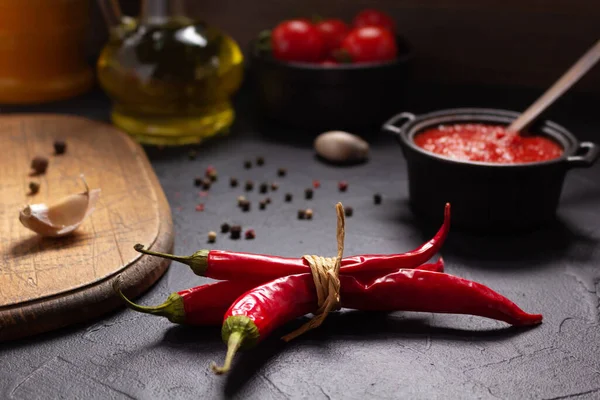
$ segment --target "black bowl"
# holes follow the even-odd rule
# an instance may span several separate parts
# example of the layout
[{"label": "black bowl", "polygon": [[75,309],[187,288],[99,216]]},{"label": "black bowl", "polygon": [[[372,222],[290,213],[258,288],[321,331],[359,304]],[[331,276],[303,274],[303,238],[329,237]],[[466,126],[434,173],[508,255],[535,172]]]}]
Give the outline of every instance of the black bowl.
[{"label": "black bowl", "polygon": [[532,229],[554,220],[566,172],[573,168],[590,167],[599,157],[599,147],[591,142],[580,142],[564,127],[549,121],[540,121],[530,127],[529,131],[552,139],[563,147],[563,156],[548,161],[518,164],[499,164],[453,160],[424,150],[414,143],[413,137],[423,130],[443,124],[466,123],[481,123],[503,125],[509,125],[519,114],[515,112],[492,109],[450,109],[417,116],[409,113],[402,113],[393,117],[384,124],[383,129],[397,136],[407,162],[410,204],[415,213],[428,219],[439,219],[446,201],[451,203],[453,228],[475,231],[496,231],[500,232]]},{"label": "black bowl", "polygon": [[398,106],[397,102],[409,74],[409,62],[412,57],[408,46],[401,38],[397,38],[400,55],[396,60],[390,62],[367,64],[344,64],[329,67],[315,64],[282,62],[274,59],[267,53],[256,50],[255,42],[251,44],[250,69],[254,84],[257,104],[264,115],[277,121],[303,128],[334,129],[347,129],[379,126],[381,120],[390,115]]}]

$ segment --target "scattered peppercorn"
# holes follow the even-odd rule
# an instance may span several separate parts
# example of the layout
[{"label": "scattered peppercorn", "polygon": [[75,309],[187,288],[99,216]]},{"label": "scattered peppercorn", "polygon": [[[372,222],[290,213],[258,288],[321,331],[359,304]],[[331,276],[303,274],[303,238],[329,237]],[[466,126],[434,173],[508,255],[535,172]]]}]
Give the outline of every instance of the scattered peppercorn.
[{"label": "scattered peppercorn", "polygon": [[240,206],[241,207],[243,202],[247,201],[246,200],[245,196],[238,196],[237,200],[238,206]]},{"label": "scattered peppercorn", "polygon": [[191,160],[195,160],[196,156],[197,156],[197,152],[194,150],[190,150],[188,153],[188,158]]},{"label": "scattered peppercorn", "polygon": [[241,207],[242,211],[247,212],[251,209],[250,208],[251,204],[249,200],[245,200],[241,203]]},{"label": "scattered peppercorn", "polygon": [[205,190],[209,190],[211,187],[211,180],[209,179],[203,179],[202,184],[202,188]]},{"label": "scattered peppercorn", "polygon": [[287,172],[288,171],[284,168],[279,168],[277,172],[278,176],[282,177],[286,176]]},{"label": "scattered peppercorn", "polygon": [[202,185],[203,182],[203,178],[201,177],[195,177],[194,180],[194,185],[198,187]]},{"label": "scattered peppercorn", "polygon": [[223,233],[227,233],[229,232],[231,227],[230,226],[228,223],[223,223],[221,226],[221,232]]},{"label": "scattered peppercorn", "polygon": [[213,182],[215,182],[217,180],[218,174],[216,170],[214,169],[208,172],[207,173],[207,177]]},{"label": "scattered peppercorn", "polygon": [[339,191],[344,192],[346,191],[348,187],[348,183],[345,181],[341,181],[339,182],[338,183],[338,187]]},{"label": "scattered peppercorn", "polygon": [[63,140],[55,140],[53,144],[54,150],[56,155],[60,155],[65,153],[67,146],[66,142]]},{"label": "scattered peppercorn", "polygon": [[308,199],[312,199],[313,197],[313,189],[309,188],[305,189],[305,198]]},{"label": "scattered peppercorn", "polygon": [[321,185],[319,180],[313,180],[313,187],[316,188],[320,188]]},{"label": "scattered peppercorn", "polygon": [[267,193],[268,189],[268,184],[266,183],[261,183],[259,187],[259,192],[265,194],[263,193]]},{"label": "scattered peppercorn", "polygon": [[264,158],[262,157],[257,157],[256,162],[257,165],[259,166],[263,166],[265,162]]},{"label": "scattered peppercorn", "polygon": [[238,185],[238,179],[234,177],[231,177],[230,180],[230,186],[233,187],[237,187]]},{"label": "scattered peppercorn", "polygon": [[43,174],[46,172],[48,165],[48,159],[44,157],[40,156],[36,156],[36,157],[32,159],[31,166],[31,167],[35,172],[37,174]]},{"label": "scattered peppercorn", "polygon": [[268,198],[264,198],[266,199],[264,200],[266,204],[271,204],[271,199],[270,197],[266,197]]},{"label": "scattered peppercorn", "polygon": [[353,214],[353,208],[351,207],[346,207],[344,208],[345,214],[347,217],[351,217]]},{"label": "scattered peppercorn", "polygon": [[382,203],[382,195],[378,193],[374,194],[374,202],[377,206],[378,205]]},{"label": "scattered peppercorn", "polygon": [[290,193],[286,193],[285,196],[285,201],[287,202],[291,202],[292,200],[292,194]]},{"label": "scattered peppercorn", "polygon": [[217,236],[216,232],[212,231],[211,230],[208,234],[208,242],[210,243],[214,243],[216,240]]},{"label": "scattered peppercorn", "polygon": [[245,182],[245,190],[248,191],[252,191],[254,186],[254,185],[253,181],[249,180]]},{"label": "scattered peppercorn", "polygon": [[250,160],[246,160],[245,162],[244,160],[244,168],[249,169],[252,167],[252,162]]},{"label": "scattered peppercorn", "polygon": [[276,191],[278,189],[279,185],[275,182],[271,183],[271,189],[272,191]]},{"label": "scattered peppercorn", "polygon": [[241,226],[237,225],[233,225],[230,229],[230,238],[233,239],[239,239],[241,236],[241,230],[242,230]]},{"label": "scattered peppercorn", "polygon": [[299,209],[297,215],[298,219],[302,220],[305,219],[306,215],[306,211],[303,209]]},{"label": "scattered peppercorn", "polygon": [[267,205],[266,201],[262,200],[264,201],[260,201],[259,204],[259,208],[260,210],[264,210],[266,207],[266,203]]},{"label": "scattered peppercorn", "polygon": [[29,184],[30,194],[33,194],[31,195],[38,193],[40,188],[40,184],[36,182],[30,182]]},{"label": "scattered peppercorn", "polygon": [[312,209],[306,209],[305,211],[305,215],[306,219],[312,219],[313,213]]},{"label": "scattered peppercorn", "polygon": [[198,203],[200,204],[196,205],[195,210],[199,212],[205,211],[204,210],[204,204],[202,203]]},{"label": "scattered peppercorn", "polygon": [[254,239],[256,236],[255,231],[252,229],[248,229],[245,233],[245,238],[249,240],[252,239]]}]

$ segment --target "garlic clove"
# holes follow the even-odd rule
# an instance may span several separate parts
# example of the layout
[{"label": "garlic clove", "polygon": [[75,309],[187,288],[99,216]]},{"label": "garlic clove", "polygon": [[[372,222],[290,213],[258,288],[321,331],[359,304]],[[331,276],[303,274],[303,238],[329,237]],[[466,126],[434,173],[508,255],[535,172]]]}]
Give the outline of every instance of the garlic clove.
[{"label": "garlic clove", "polygon": [[50,206],[42,203],[24,206],[19,215],[20,222],[27,228],[43,236],[54,237],[58,237],[68,235],[78,228],[85,219],[88,216],[93,212],[101,191],[100,189],[96,189],[90,190],[84,180],[86,192],[70,195],[65,197],[58,202]]},{"label": "garlic clove", "polygon": [[358,136],[342,131],[330,131],[320,134],[315,140],[314,147],[318,155],[331,162],[338,163],[357,162],[365,160],[368,156],[369,148],[369,144]]}]

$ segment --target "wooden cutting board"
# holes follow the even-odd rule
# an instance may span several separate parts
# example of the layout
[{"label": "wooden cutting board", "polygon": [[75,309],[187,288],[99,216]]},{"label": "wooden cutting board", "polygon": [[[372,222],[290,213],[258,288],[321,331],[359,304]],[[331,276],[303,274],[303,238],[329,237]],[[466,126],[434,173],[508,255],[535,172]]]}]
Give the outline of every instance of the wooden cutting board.
[{"label": "wooden cutting board", "polygon": [[[97,317],[123,305],[110,286],[116,275],[122,274],[124,292],[133,297],[143,292],[161,276],[168,266],[168,261],[153,257],[141,257],[133,248],[134,244],[141,243],[159,251],[171,251],[173,243],[173,229],[170,210],[162,189],[142,148],[125,134],[110,125],[77,117],[39,114],[6,116],[0,117],[0,234],[0,341],[36,334]],[[19,212],[25,204],[55,202],[64,196],[85,191],[79,174],[83,174],[90,188],[101,188],[101,195],[95,210],[72,235],[61,238],[43,238],[22,226],[18,218]],[[29,176],[31,159],[37,155],[48,157],[49,165],[45,174],[38,177]],[[67,151],[62,155],[54,155],[53,142],[59,138],[67,142]],[[31,181],[40,182],[40,192],[30,196],[28,186]]]}]

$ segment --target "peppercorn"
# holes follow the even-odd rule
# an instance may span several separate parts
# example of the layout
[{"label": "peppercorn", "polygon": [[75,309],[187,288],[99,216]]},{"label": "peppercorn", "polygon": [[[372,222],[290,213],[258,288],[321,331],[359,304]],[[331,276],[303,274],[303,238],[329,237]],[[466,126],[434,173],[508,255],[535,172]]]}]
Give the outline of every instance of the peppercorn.
[{"label": "peppercorn", "polygon": [[255,231],[252,229],[248,229],[245,233],[245,238],[249,240],[254,239],[256,236]]},{"label": "peppercorn", "polygon": [[203,179],[202,184],[202,188],[205,190],[209,190],[211,187],[211,180],[209,179]]},{"label": "peppercorn", "polygon": [[237,200],[238,206],[240,206],[241,207],[243,202],[247,201],[246,200],[245,196],[238,196]]},{"label": "peppercorn", "polygon": [[196,156],[197,156],[197,152],[194,150],[190,150],[188,153],[188,158],[191,160],[195,160]]},{"label": "peppercorn", "polygon": [[348,187],[348,183],[345,181],[341,181],[339,182],[338,183],[338,187],[339,191],[344,192],[346,191]]},{"label": "peppercorn", "polygon": [[65,141],[63,140],[55,140],[53,144],[54,150],[56,155],[60,155],[65,153],[67,145]]},{"label": "peppercorn", "polygon": [[263,166],[265,162],[264,158],[260,156],[256,158],[256,164],[259,166]]},{"label": "peppercorn", "polygon": [[282,177],[286,176],[287,172],[288,171],[284,168],[279,168],[277,172],[278,176]]},{"label": "peppercorn", "polygon": [[306,215],[306,211],[303,209],[299,209],[297,215],[298,219],[302,220],[305,219]]},{"label": "peppercorn", "polygon": [[345,214],[347,217],[351,217],[353,214],[353,208],[351,207],[346,207],[344,208]]},{"label": "peppercorn", "polygon": [[227,223],[223,223],[221,226],[221,232],[224,233],[228,233],[230,230],[230,225]]},{"label": "peppercorn", "polygon": [[319,180],[313,180],[313,187],[316,188],[320,188],[321,185]]},{"label": "peppercorn", "polygon": [[271,199],[270,197],[266,197],[268,198],[264,198],[266,199],[264,200],[266,204],[271,204]]},{"label": "peppercorn", "polygon": [[38,193],[40,188],[40,184],[36,182],[30,182],[29,184],[30,194],[33,194],[31,195]]},{"label": "peppercorn", "polygon": [[278,189],[279,185],[275,182],[271,183],[271,189],[272,191],[276,191]]},{"label": "peppercorn", "polygon": [[312,209],[306,209],[305,211],[305,215],[306,219],[312,219],[313,213]]},{"label": "peppercorn", "polygon": [[242,229],[240,225],[232,225],[230,229],[230,238],[233,239],[239,239],[241,236],[241,231]]},{"label": "peppercorn", "polygon": [[32,170],[33,169],[36,174],[43,174],[46,172],[48,165],[48,159],[44,157],[40,156],[36,156],[36,157],[32,159],[31,166]]},{"label": "peppercorn", "polygon": [[231,177],[230,180],[230,186],[233,187],[237,187],[238,185],[238,179],[234,177]]},{"label": "peppercorn", "polygon": [[266,207],[266,203],[263,199],[263,201],[260,201],[259,204],[259,208],[260,210],[264,210]]},{"label": "peppercorn", "polygon": [[308,188],[306,189],[305,190],[305,199],[312,199],[313,197],[313,189],[309,188]]},{"label": "peppercorn", "polygon": [[266,183],[261,183],[259,187],[259,192],[265,194],[263,193],[267,193],[268,189],[268,184]]},{"label": "peppercorn", "polygon": [[253,181],[249,180],[245,182],[245,190],[248,191],[252,191],[254,186],[254,185]]},{"label": "peppercorn", "polygon": [[195,177],[194,180],[194,185],[198,187],[202,185],[203,183],[203,178],[201,177]]},{"label": "peppercorn", "polygon": [[378,193],[374,194],[374,203],[377,205],[381,204],[382,200],[382,195]]},{"label": "peppercorn", "polygon": [[210,180],[211,181],[213,182],[217,180],[218,174],[216,170],[217,169],[212,168],[212,169],[207,170],[206,175]]},{"label": "peppercorn", "polygon": [[208,234],[208,242],[210,243],[214,243],[216,240],[217,236],[216,232],[212,231],[211,230]]},{"label": "peppercorn", "polygon": [[247,212],[251,209],[250,208],[251,204],[249,200],[245,200],[241,203],[241,207],[242,211]]},{"label": "peppercorn", "polygon": [[285,201],[287,202],[291,202],[292,200],[292,194],[290,193],[286,193],[285,196]]},{"label": "peppercorn", "polygon": [[196,205],[195,210],[199,212],[205,211],[204,210],[204,204],[200,203],[201,204]]},{"label": "peppercorn", "polygon": [[252,162],[250,160],[246,160],[245,162],[244,160],[244,168],[249,169],[252,167]]}]

